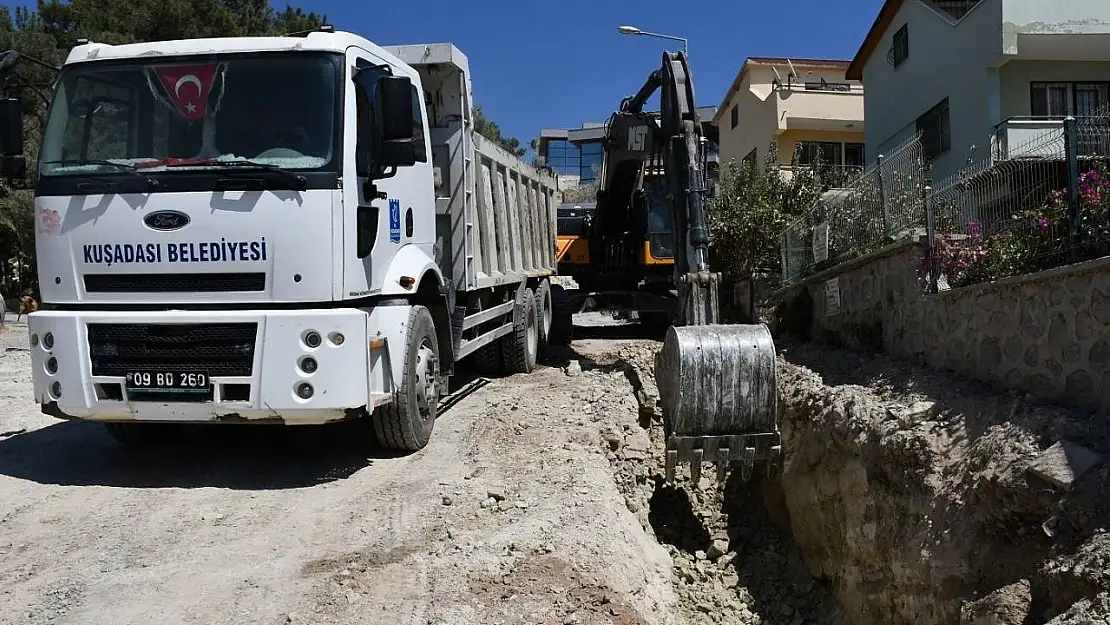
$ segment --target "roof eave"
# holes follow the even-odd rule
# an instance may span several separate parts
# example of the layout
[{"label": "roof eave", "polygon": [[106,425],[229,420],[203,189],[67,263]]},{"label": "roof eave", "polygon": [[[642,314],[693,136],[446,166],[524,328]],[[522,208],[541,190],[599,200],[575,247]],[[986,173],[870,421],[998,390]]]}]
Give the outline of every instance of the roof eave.
[{"label": "roof eave", "polygon": [[863,81],[863,67],[870,58],[877,46],[879,40],[883,35],[905,0],[885,0],[885,1],[859,48],[846,70],[846,79]]}]

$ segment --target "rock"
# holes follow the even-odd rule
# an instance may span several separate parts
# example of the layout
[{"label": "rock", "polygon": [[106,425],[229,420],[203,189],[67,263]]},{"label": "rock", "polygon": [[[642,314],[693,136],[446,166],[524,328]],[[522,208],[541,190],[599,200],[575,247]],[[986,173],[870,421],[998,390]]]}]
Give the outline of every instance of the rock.
[{"label": "rock", "polygon": [[929,401],[918,401],[908,407],[894,406],[887,408],[887,414],[892,417],[897,419],[903,427],[909,427],[926,420],[933,416],[935,412],[935,402]]},{"label": "rock", "polygon": [[794,614],[794,608],[790,605],[784,602],[781,607],[781,612],[783,616],[789,617]]},{"label": "rock", "polygon": [[1069,441],[1059,441],[1043,452],[1029,467],[1029,471],[1038,477],[1047,481],[1062,489],[1070,489],[1073,483],[1081,476],[1099,464],[1102,459],[1100,455],[1084,447]]},{"label": "rock", "polygon": [[487,496],[493,499],[498,502],[504,500],[506,498],[505,494],[501,491],[497,490],[487,490]]},{"label": "rock", "polygon": [[1028,580],[1023,579],[1001,588],[976,601],[967,603],[961,608],[960,625],[1020,625],[1026,621],[1032,605],[1032,600],[1030,584]]},{"label": "rock", "polygon": [[582,373],[582,369],[580,363],[577,361],[572,361],[564,368],[564,373],[569,377],[574,377]]},{"label": "rock", "polygon": [[623,443],[623,437],[618,433],[608,428],[607,428],[601,432],[602,439],[606,442],[610,450],[615,452],[619,450]]},{"label": "rock", "polygon": [[712,484],[711,480],[707,477],[702,476],[699,480],[696,488],[700,491],[707,491],[712,488]]},{"label": "rock", "polygon": [[706,552],[701,550],[699,550],[695,552],[695,557],[698,561],[702,561],[706,560],[707,556]]},{"label": "rock", "polygon": [[730,572],[723,575],[722,580],[723,585],[727,588],[734,588],[739,585],[739,578],[737,574]]},{"label": "rock", "polygon": [[503,512],[508,510],[512,508],[513,504],[506,500],[502,500],[498,502],[497,507],[498,510]]},{"label": "rock", "polygon": [[528,503],[522,500],[519,500],[515,502],[515,507],[519,508],[520,509],[526,509],[530,506],[529,505]]},{"label": "rock", "polygon": [[718,567],[722,568],[726,568],[733,563],[737,556],[736,552],[728,552],[717,559],[717,563]]},{"label": "rock", "polygon": [[715,561],[722,556],[728,553],[728,545],[726,541],[722,540],[713,540],[713,541],[706,553],[708,558]]},{"label": "rock", "polygon": [[441,501],[444,506],[448,506],[452,505],[453,501],[452,501],[451,497],[444,495]]}]

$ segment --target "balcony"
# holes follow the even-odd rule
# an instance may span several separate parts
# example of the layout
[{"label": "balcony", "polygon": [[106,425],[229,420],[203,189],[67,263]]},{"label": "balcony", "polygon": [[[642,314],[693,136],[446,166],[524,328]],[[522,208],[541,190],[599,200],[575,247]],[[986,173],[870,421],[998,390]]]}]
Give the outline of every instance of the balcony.
[{"label": "balcony", "polygon": [[863,131],[864,113],[864,89],[858,84],[846,84],[837,88],[821,88],[819,84],[808,88],[798,85],[788,89],[784,88],[777,90],[776,107],[776,117],[779,131],[792,130]]},{"label": "balcony", "polygon": [[[993,161],[1022,160],[1064,160],[1065,154],[1064,118],[1058,117],[1043,117],[1021,116],[1010,118],[997,125],[991,138],[991,155]],[[1076,143],[1079,156],[1093,155],[1110,156],[1110,117],[1098,116],[1094,117],[1076,117]]]}]

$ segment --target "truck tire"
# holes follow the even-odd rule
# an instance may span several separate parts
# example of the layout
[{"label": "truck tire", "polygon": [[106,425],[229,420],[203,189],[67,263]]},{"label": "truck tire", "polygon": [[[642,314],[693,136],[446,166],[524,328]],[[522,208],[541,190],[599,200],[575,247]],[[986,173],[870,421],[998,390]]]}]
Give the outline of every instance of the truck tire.
[{"label": "truck tire", "polygon": [[432,316],[427,307],[416,305],[410,310],[401,384],[392,403],[380,406],[374,419],[375,433],[380,443],[389,449],[401,451],[416,451],[425,447],[430,439],[437,416],[441,387],[439,344]]},{"label": "truck tire", "polygon": [[474,367],[480,373],[493,375],[500,374],[503,369],[502,353],[497,340],[478,349],[472,354]]},{"label": "truck tire", "polygon": [[505,372],[510,375],[516,373],[530,373],[535,367],[537,360],[539,329],[538,309],[533,291],[527,288],[523,288],[518,291],[518,296],[513,314],[513,332],[503,337],[500,341]]},{"label": "truck tire", "polygon": [[108,433],[118,442],[128,446],[136,447],[167,444],[174,440],[179,432],[177,424],[156,423],[108,422],[103,424]]},{"label": "truck tire", "polygon": [[550,344],[551,335],[554,316],[554,307],[552,299],[552,292],[551,285],[548,279],[543,279],[537,286],[535,293],[539,318],[539,346],[541,350],[547,348]]},{"label": "truck tire", "polygon": [[570,344],[573,338],[573,317],[569,303],[570,299],[563,287],[555,284],[551,289],[551,296],[553,316],[551,329],[548,341],[548,345],[565,346]]}]

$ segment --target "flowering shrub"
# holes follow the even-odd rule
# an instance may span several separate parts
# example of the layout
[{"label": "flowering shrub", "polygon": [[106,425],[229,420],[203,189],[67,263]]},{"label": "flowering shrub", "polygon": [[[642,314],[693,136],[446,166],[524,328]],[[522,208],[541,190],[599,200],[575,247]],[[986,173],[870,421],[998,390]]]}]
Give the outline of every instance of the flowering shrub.
[{"label": "flowering shrub", "polygon": [[[943,275],[953,288],[1051,268],[1066,262],[1076,262],[1104,255],[1110,242],[1110,178],[1100,165],[1079,175],[1080,213],[1080,240],[1083,245],[1071,238],[1067,189],[1052,190],[1043,205],[1012,215],[1010,222],[1001,224],[990,232],[984,232],[984,223],[974,220],[966,223],[960,235],[946,231],[938,235],[934,241],[932,257],[925,271],[936,276]],[[955,224],[938,224],[938,230]]]}]

